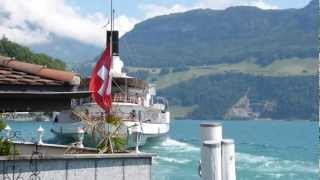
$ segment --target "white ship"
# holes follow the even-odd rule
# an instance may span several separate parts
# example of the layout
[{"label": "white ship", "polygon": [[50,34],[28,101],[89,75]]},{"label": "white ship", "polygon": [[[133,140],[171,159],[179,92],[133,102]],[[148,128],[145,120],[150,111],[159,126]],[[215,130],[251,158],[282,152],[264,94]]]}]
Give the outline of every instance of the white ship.
[{"label": "white ship", "polygon": [[[165,98],[156,96],[156,90],[154,85],[146,83],[145,81],[129,76],[126,73],[122,72],[123,64],[118,55],[113,57],[112,74],[112,100],[113,98],[111,113],[121,118],[123,122],[120,129],[120,133],[127,139],[127,147],[141,146],[152,140],[162,139],[164,137],[168,134],[170,127],[170,113],[168,110],[168,103]],[[79,129],[83,129],[86,133],[88,135],[92,134],[92,127],[88,126],[85,122],[79,120],[72,115],[72,110],[68,111],[59,112],[55,118],[55,126],[52,130],[57,136],[68,136],[77,139]],[[88,115],[92,117],[99,116],[103,113],[103,110],[95,103],[90,102],[86,103],[83,102],[73,107],[76,109],[80,109],[85,110]],[[137,131],[139,134],[139,139],[137,142]]]}]

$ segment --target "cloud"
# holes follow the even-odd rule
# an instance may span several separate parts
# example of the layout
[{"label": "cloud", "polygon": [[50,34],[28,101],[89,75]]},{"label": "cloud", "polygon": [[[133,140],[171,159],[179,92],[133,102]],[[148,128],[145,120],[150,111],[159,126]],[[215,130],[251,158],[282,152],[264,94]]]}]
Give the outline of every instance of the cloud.
[{"label": "cloud", "polygon": [[124,35],[127,32],[133,29],[135,24],[136,24],[140,21],[134,18],[130,18],[124,15],[121,15],[119,16],[115,19],[114,27],[115,26],[118,31],[119,29],[120,35],[120,36]]},{"label": "cloud", "polygon": [[[78,9],[72,7],[66,4],[64,0],[0,0],[0,16],[5,14],[5,18],[0,21],[0,35],[5,34],[10,39],[19,43],[26,44],[44,43],[50,40],[49,35],[53,33],[59,36],[70,38],[86,43],[99,46],[103,46],[105,39],[105,26],[107,23],[106,17],[102,14],[98,13],[87,15],[81,15]],[[117,26],[121,35],[132,29],[137,20],[121,15],[116,18]]]},{"label": "cloud", "polygon": [[278,7],[265,2],[264,0],[200,0],[200,1],[197,5],[197,7],[205,8],[218,9],[225,9],[229,7],[236,6],[253,6],[257,7],[261,9],[278,9]]},{"label": "cloud", "polygon": [[149,18],[161,15],[169,14],[173,13],[184,12],[189,10],[192,8],[179,4],[175,4],[169,7],[155,4],[142,4],[144,5],[140,5],[140,9],[142,9],[145,14],[145,18]]},{"label": "cloud", "polygon": [[261,9],[279,9],[279,7],[275,5],[269,4],[261,0],[253,2],[252,1],[252,6],[255,6]]},{"label": "cloud", "polygon": [[261,9],[278,9],[278,7],[267,3],[263,0],[199,0],[198,2],[190,6],[186,6],[181,4],[176,4],[169,6],[160,5],[156,4],[146,4],[140,5],[140,10],[141,8],[144,12],[146,18],[149,18],[161,15],[183,12],[190,10],[202,8],[219,9],[225,9],[229,7],[236,6],[253,6],[257,7]]},{"label": "cloud", "polygon": [[[78,7],[70,6],[63,0],[0,0],[0,36],[4,35],[14,41],[25,45],[46,43],[50,41],[51,34],[77,40],[81,42],[98,46],[104,46],[106,25],[108,21],[103,13],[86,14],[80,14],[81,9]],[[138,19],[133,18],[123,15],[117,15],[115,22],[115,26],[120,32],[121,36],[132,29],[134,25],[144,19],[166,14],[182,12],[194,9],[201,8],[223,9],[231,6],[242,5],[256,6],[265,9],[274,9],[278,7],[266,3],[264,0],[200,0],[193,5],[189,6],[181,4],[174,4],[170,6],[166,6],[155,4],[144,4],[139,6],[145,14],[145,17]]]}]

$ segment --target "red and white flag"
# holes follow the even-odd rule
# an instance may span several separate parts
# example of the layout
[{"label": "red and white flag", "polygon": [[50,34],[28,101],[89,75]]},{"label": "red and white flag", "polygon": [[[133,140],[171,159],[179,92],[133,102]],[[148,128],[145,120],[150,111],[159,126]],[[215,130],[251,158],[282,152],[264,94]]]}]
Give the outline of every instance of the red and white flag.
[{"label": "red and white flag", "polygon": [[107,112],[109,112],[111,108],[112,101],[111,92],[111,85],[112,80],[111,73],[111,66],[112,62],[111,53],[111,47],[109,43],[107,47],[104,51],[97,63],[92,73],[90,82],[89,89],[92,93],[91,96],[96,103],[103,109]]}]

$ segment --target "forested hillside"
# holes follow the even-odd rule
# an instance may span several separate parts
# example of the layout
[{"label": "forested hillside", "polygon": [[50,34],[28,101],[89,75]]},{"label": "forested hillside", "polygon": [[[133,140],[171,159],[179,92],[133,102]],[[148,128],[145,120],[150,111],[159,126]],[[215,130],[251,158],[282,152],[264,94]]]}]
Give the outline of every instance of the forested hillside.
[{"label": "forested hillside", "polygon": [[203,119],[259,119],[263,118],[293,120],[303,119],[318,120],[318,109],[317,52],[317,13],[318,1],[312,0],[309,5],[301,9],[273,10],[263,10],[252,7],[235,7],[224,10],[196,10],[183,13],[157,17],[138,24],[133,30],[125,35],[121,40],[122,49],[121,53],[126,65],[130,65],[129,74],[142,78],[157,84],[161,94],[169,99],[174,117],[180,118]]},{"label": "forested hillside", "polygon": [[137,24],[134,29],[121,38],[121,56],[126,65],[138,67],[161,67],[186,66],[199,66],[226,63],[237,63],[243,61],[250,61],[262,65],[266,65],[271,63],[277,59],[286,59],[295,57],[300,58],[317,57],[317,33],[318,1],[313,0],[309,5],[301,9],[273,10],[264,10],[253,7],[234,7],[223,10],[200,9],[187,12],[156,17]]},{"label": "forested hillside", "polygon": [[[235,73],[228,74],[202,77],[194,79],[190,81],[180,83],[161,90],[160,94],[169,98],[169,101],[172,105],[184,107],[193,107],[193,110],[184,117],[180,118],[203,119],[237,119],[268,118],[275,119],[298,120],[307,119],[312,120],[316,120],[318,115],[318,90],[317,86],[318,82],[317,76],[304,76],[279,77],[257,76]],[[227,117],[227,113],[238,100],[247,94],[249,101],[249,108],[243,107],[246,112],[248,109],[257,115],[256,117],[244,117],[240,114],[233,114]]]},{"label": "forested hillside", "polygon": [[16,43],[12,42],[5,37],[1,37],[3,38],[0,41],[0,55],[6,56],[9,57],[13,57],[18,60],[21,61],[47,66],[49,68],[59,69],[63,70],[67,67],[66,66],[64,62],[58,59],[53,58],[45,54],[39,53],[34,53],[28,48],[24,46],[22,46]]}]

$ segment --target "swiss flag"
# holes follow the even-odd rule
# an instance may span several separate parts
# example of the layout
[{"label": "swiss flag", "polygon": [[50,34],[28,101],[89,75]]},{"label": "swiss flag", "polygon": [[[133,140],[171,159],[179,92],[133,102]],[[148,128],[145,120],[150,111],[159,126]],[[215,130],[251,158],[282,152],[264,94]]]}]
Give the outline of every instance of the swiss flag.
[{"label": "swiss flag", "polygon": [[111,56],[111,47],[109,43],[101,56],[92,72],[89,88],[89,89],[92,93],[91,96],[96,103],[103,109],[107,112],[109,112],[111,107],[112,102],[111,91],[111,85],[112,79],[110,70],[111,70],[112,59]]}]

